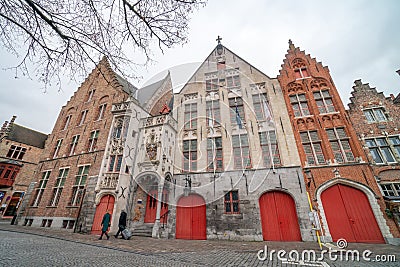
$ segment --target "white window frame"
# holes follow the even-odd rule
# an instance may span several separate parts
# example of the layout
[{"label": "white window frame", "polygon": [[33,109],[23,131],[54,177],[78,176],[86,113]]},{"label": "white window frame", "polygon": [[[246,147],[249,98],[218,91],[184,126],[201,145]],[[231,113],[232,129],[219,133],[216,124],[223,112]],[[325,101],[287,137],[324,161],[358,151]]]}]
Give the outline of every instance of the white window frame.
[{"label": "white window frame", "polygon": [[68,127],[71,121],[72,115],[71,114],[66,117],[64,125],[63,130],[66,130]]},{"label": "white window frame", "polygon": [[[368,123],[372,123],[383,122],[388,121],[388,118],[386,114],[385,113],[385,109],[382,107],[374,107],[370,108],[367,108],[363,109],[364,116],[365,116]],[[380,111],[380,115],[379,113]]]},{"label": "white window frame", "polygon": [[[334,158],[338,163],[353,162],[355,161],[354,153],[353,152],[350,145],[350,138],[348,137],[344,127],[338,127],[336,128],[332,128],[326,129],[331,148],[334,155]],[[341,153],[342,161],[338,161],[334,152],[337,151],[333,149],[332,143],[333,143],[336,142],[339,146],[339,152]],[[344,141],[347,141],[349,146],[349,150],[344,149],[343,145]],[[329,131],[333,131],[334,135],[332,139],[328,133]],[[341,135],[337,132],[341,129],[344,133],[344,136],[339,136]],[[351,155],[347,153],[351,152]]]},{"label": "white window frame", "polygon": [[96,151],[96,147],[98,139],[99,134],[99,130],[95,130],[90,132],[89,143],[88,148],[88,152],[91,152]]},{"label": "white window frame", "polygon": [[72,140],[70,146],[70,151],[69,156],[71,156],[75,154],[76,147],[79,141],[80,135],[76,135],[72,137]]},{"label": "white window frame", "polygon": [[[387,137],[375,137],[373,138],[366,138],[365,141],[366,145],[369,149],[371,155],[376,164],[392,164],[397,162],[397,160],[395,156],[396,155],[393,150],[393,146],[390,145],[390,142]],[[375,157],[373,156],[376,155],[370,151],[375,151],[380,158],[382,162],[377,162]],[[383,152],[386,151],[390,153],[390,155],[393,159],[393,161],[388,161],[387,156],[387,154]],[[382,140],[387,144],[385,145],[380,145],[377,140]]]},{"label": "white window frame", "polygon": [[89,173],[90,165],[81,165],[83,166],[78,166],[78,172],[76,176],[75,175],[75,180],[74,184],[72,188],[72,193],[69,205],[74,206],[75,206],[79,205],[82,201],[83,191],[85,187]]},{"label": "white window frame", "polygon": [[58,206],[59,201],[61,197],[65,182],[69,173],[69,167],[64,167],[66,168],[61,168],[59,169],[59,173],[56,180],[54,185],[53,190],[52,198],[50,199],[49,206]]},{"label": "white window frame", "polygon": [[53,155],[53,159],[58,157],[58,154],[62,145],[63,139],[61,139],[63,138],[59,139],[56,141],[56,145],[55,150]]},{"label": "white window frame", "polygon": [[89,110],[83,110],[81,113],[81,119],[78,126],[80,126],[84,124],[88,111]]},{"label": "white window frame", "polygon": [[42,177],[40,181],[39,180],[39,185],[37,189],[36,188],[36,193],[34,201],[32,205],[34,207],[38,207],[40,203],[45,189],[49,180],[49,178],[51,174],[51,170],[47,170],[42,172]]},{"label": "white window frame", "polygon": [[108,103],[104,103],[100,105],[99,104],[98,114],[97,121],[99,121],[103,119],[104,117],[105,112],[107,104]]}]

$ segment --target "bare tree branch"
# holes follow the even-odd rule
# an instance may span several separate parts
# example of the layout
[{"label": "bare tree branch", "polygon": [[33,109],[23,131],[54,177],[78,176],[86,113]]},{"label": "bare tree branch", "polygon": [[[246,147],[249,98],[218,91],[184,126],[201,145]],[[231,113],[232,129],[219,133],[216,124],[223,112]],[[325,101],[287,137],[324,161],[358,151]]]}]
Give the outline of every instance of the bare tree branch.
[{"label": "bare tree branch", "polygon": [[[73,79],[86,75],[103,56],[107,57],[113,68],[126,78],[137,78],[135,68],[152,61],[151,55],[155,44],[161,50],[187,41],[187,36],[189,17],[193,11],[206,4],[201,0],[63,0],[1,0],[0,5],[0,42],[7,50],[16,55],[23,53],[19,63],[14,68],[17,76],[19,71],[29,76],[31,71],[47,87],[53,82],[60,84],[61,77],[69,77]],[[138,61],[132,51],[140,52],[144,56],[145,62]],[[28,66],[35,66],[32,71]]]}]

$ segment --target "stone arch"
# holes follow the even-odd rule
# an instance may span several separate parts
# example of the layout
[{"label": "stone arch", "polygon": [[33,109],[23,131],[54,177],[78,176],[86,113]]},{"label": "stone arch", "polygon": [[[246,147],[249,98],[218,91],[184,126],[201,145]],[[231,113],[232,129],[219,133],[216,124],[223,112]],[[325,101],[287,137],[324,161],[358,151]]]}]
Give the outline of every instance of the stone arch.
[{"label": "stone arch", "polygon": [[149,192],[150,191],[158,188],[158,185],[162,179],[157,172],[151,171],[146,171],[139,174],[135,177],[135,181],[138,187],[139,185],[145,192]]},{"label": "stone arch", "polygon": [[105,191],[101,192],[97,194],[96,193],[95,201],[95,205],[98,205],[103,196],[110,195],[114,197],[116,200],[117,198],[117,194],[113,191]]},{"label": "stone arch", "polygon": [[389,228],[387,225],[377,200],[375,192],[369,187],[365,185],[355,181],[345,178],[336,178],[328,181],[320,185],[315,191],[315,199],[317,200],[319,212],[322,220],[322,224],[321,227],[323,228],[326,238],[325,242],[332,242],[332,237],[329,228],[324,209],[322,202],[321,195],[325,190],[335,185],[340,184],[346,185],[359,190],[363,192],[367,197],[372,210],[378,225],[382,234],[384,238],[393,238]]}]

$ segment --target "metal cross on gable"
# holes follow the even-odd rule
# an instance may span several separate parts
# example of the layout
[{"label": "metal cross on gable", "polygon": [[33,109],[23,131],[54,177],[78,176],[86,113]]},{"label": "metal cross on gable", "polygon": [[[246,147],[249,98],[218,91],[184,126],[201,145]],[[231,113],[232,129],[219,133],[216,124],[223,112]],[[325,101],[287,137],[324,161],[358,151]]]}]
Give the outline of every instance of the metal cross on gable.
[{"label": "metal cross on gable", "polygon": [[222,38],[218,35],[217,39],[215,40],[219,43],[217,44],[221,44],[221,42]]}]

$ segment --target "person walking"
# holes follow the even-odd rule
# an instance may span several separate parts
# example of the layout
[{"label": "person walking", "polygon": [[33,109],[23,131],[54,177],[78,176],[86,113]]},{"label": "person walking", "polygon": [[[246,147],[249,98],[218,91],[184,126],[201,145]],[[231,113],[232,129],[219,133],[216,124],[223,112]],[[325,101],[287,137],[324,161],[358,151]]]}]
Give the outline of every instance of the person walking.
[{"label": "person walking", "polygon": [[126,227],[127,215],[127,213],[123,210],[122,209],[119,219],[119,227],[118,232],[114,235],[116,239],[117,237],[118,239],[119,233],[120,235],[120,232],[123,239],[122,232]]},{"label": "person walking", "polygon": [[102,228],[102,232],[100,237],[99,240],[102,240],[103,234],[105,234],[107,238],[108,241],[109,237],[109,234],[108,236],[107,232],[110,226],[111,220],[111,216],[108,210],[107,210],[103,217],[101,224]]}]

